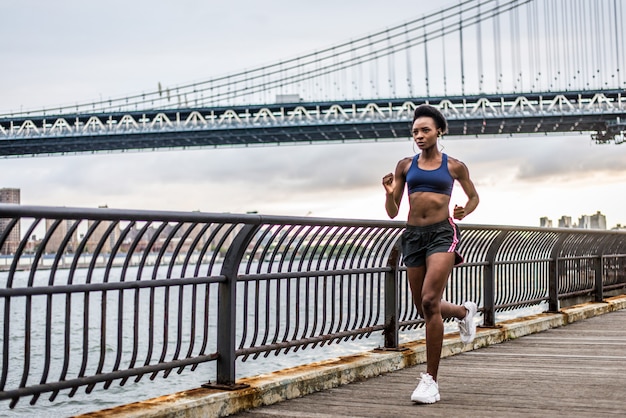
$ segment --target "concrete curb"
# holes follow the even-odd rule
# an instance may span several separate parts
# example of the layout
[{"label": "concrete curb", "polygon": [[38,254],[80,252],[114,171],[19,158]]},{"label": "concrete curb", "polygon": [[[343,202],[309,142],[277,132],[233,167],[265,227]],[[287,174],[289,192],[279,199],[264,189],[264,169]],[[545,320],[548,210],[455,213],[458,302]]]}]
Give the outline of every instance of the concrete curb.
[{"label": "concrete curb", "polygon": [[[425,342],[421,340],[401,345],[402,350],[396,351],[375,350],[356,355],[347,356],[283,370],[253,377],[240,379],[237,383],[249,384],[248,388],[232,391],[199,388],[126,405],[86,414],[79,417],[122,417],[126,418],[149,417],[223,417],[252,408],[271,404],[376,376],[426,362]],[[494,328],[478,328],[476,338],[471,346],[463,344],[457,334],[444,335],[442,358],[565,325],[588,318],[619,310],[626,309],[626,294],[606,299],[603,303],[587,303],[565,308],[557,313],[544,313],[502,322]]]}]

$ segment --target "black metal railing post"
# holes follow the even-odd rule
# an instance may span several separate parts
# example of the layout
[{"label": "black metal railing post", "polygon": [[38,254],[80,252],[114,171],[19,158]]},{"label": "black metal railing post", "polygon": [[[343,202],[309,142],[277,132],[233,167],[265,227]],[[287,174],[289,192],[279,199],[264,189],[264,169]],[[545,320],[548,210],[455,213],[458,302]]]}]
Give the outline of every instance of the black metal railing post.
[{"label": "black metal railing post", "polygon": [[595,275],[595,287],[594,298],[595,302],[603,302],[604,300],[603,286],[604,276],[604,267],[603,269],[604,262],[604,258],[602,254],[600,254],[594,259],[595,267],[594,265]]},{"label": "black metal railing post", "polygon": [[219,356],[216,362],[216,382],[202,385],[204,387],[218,387],[222,389],[238,389],[243,386],[235,384],[236,377],[235,373],[236,355],[236,292],[239,267],[248,245],[261,226],[257,224],[246,224],[235,237],[224,258],[221,273],[227,280],[219,284],[218,297],[217,342],[217,349]]},{"label": "black metal railing post", "polygon": [[494,265],[497,252],[504,241],[509,231],[507,230],[501,230],[489,247],[485,258],[486,264],[483,269],[484,285],[483,327],[495,327],[495,284]]},{"label": "black metal railing post", "polygon": [[571,235],[563,232],[558,238],[551,251],[549,266],[548,289],[548,312],[558,312],[560,307],[559,304],[559,279],[558,281],[560,256],[564,241]]},{"label": "black metal railing post", "polygon": [[384,336],[384,349],[397,349],[399,342],[398,320],[399,302],[399,261],[401,252],[400,243],[400,238],[394,244],[391,250],[387,265],[391,270],[386,272],[384,285],[385,315],[385,322],[383,334]]}]

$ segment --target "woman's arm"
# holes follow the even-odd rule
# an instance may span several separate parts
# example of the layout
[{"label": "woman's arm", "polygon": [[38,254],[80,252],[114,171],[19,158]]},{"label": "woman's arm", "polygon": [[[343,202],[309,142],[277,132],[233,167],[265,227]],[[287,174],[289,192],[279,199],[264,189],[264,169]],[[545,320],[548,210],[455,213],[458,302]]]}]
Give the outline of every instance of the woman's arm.
[{"label": "woman's arm", "polygon": [[395,174],[389,173],[383,177],[382,182],[386,192],[385,208],[388,215],[392,219],[396,217],[399,211],[400,204],[405,186],[405,181],[407,160],[409,164],[411,160],[410,158],[406,158],[399,161],[395,170]]},{"label": "woman's arm", "polygon": [[454,219],[461,220],[475,210],[479,203],[479,197],[473,182],[470,177],[468,169],[464,163],[458,160],[452,158],[448,160],[451,162],[450,172],[455,179],[459,182],[465,193],[468,199],[468,200],[464,206],[459,206],[455,205],[453,215]]}]

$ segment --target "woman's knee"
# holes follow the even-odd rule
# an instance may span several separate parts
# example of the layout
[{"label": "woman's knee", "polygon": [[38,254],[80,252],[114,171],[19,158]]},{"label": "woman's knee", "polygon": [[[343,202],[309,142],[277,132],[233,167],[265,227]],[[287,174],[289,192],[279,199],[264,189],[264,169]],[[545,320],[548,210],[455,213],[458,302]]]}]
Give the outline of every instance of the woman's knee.
[{"label": "woman's knee", "polygon": [[429,294],[427,295],[422,295],[422,307],[425,315],[429,316],[439,311],[440,305],[440,296],[433,294]]}]

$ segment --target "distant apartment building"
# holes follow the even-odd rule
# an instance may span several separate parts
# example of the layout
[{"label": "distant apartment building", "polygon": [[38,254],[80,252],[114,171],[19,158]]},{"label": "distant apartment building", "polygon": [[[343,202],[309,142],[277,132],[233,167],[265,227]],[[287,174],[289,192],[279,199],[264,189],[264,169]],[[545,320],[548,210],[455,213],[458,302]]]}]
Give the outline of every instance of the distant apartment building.
[{"label": "distant apartment building", "polygon": [[[573,224],[571,216],[561,216],[558,221],[558,228],[570,228],[593,229],[607,229],[606,216],[599,211],[598,211],[593,215],[581,215],[578,219],[578,224]],[[540,226],[545,227],[551,227],[553,222],[546,217],[542,217],[540,220]]]},{"label": "distant apartment building", "polygon": [[558,221],[558,227],[561,228],[572,228],[573,226],[572,220],[571,216],[561,216]]},{"label": "distant apartment building", "polygon": [[67,236],[73,225],[76,220],[62,220],[53,231],[53,226],[57,220],[54,219],[46,219],[45,223],[47,240],[44,253],[51,254],[59,252],[60,249],[62,253],[72,253],[76,251],[78,244],[78,240],[76,235],[76,231],[74,231],[73,235],[69,237]]},{"label": "distant apartment building", "polygon": [[553,225],[552,220],[547,217],[541,217],[540,220],[540,227],[546,227],[551,228]]},{"label": "distant apartment building", "polygon": [[579,219],[578,228],[587,229],[600,229],[607,230],[606,221],[606,216],[599,211],[598,211],[593,215],[582,215]]},{"label": "distant apartment building", "polygon": [[[2,244],[0,251],[3,254],[12,254],[16,252],[20,242],[21,237],[20,222],[17,222],[11,229],[6,239]],[[20,188],[0,188],[0,204],[20,204]],[[11,219],[2,218],[0,221],[0,235],[3,235],[9,226]]]},{"label": "distant apartment building", "polygon": [[577,227],[583,229],[591,229],[591,225],[590,216],[588,215],[581,215],[578,220],[578,224]]},{"label": "distant apartment building", "polygon": [[[109,254],[114,246],[117,240],[121,235],[121,230],[119,222],[111,229],[112,221],[102,221],[88,220],[88,230],[90,231],[94,228],[91,234],[87,239],[85,246],[86,253],[95,253],[95,252],[101,244],[99,251],[100,254]],[[96,222],[99,222],[96,226]]]},{"label": "distant apartment building", "polygon": [[605,230],[607,229],[606,216],[604,215],[599,211],[597,211],[596,214],[590,216],[590,220],[591,228],[594,229],[600,229]]}]

